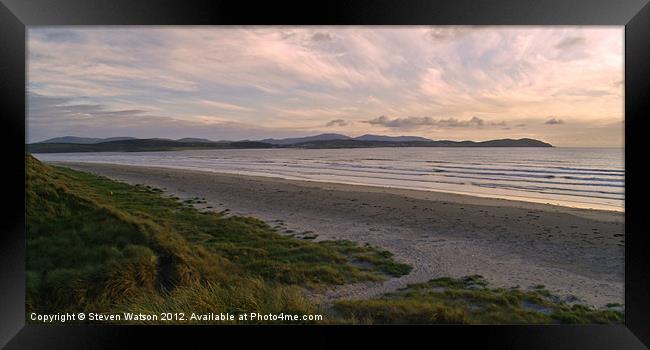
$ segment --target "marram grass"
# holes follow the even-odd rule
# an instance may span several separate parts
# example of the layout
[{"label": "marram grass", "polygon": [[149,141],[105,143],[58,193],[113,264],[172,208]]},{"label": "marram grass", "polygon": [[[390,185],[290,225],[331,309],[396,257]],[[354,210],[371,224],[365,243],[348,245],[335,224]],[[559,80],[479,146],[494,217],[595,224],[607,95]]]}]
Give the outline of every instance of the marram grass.
[{"label": "marram grass", "polygon": [[601,324],[620,323],[624,321],[623,312],[607,308],[597,309],[578,304],[569,304],[551,293],[542,286],[523,290],[519,288],[490,288],[486,280],[480,276],[476,275],[457,279],[449,278],[437,278],[424,283],[413,284],[402,290],[369,300],[342,300],[335,303],[334,310],[339,318],[365,324],[521,324]]},{"label": "marram grass", "polygon": [[[217,213],[200,211],[176,199],[164,196],[160,190],[145,186],[133,186],[90,174],[63,168],[46,166],[31,156],[26,156],[27,243],[28,247],[27,272],[27,312],[53,313],[64,312],[115,312],[129,310],[147,312],[191,310],[245,312],[290,312],[308,313],[318,308],[304,296],[303,288],[317,289],[322,286],[383,279],[388,275],[407,274],[411,267],[394,261],[388,252],[369,247],[362,247],[350,242],[311,242],[281,235],[262,221],[248,217],[227,217]],[[350,262],[363,255],[370,265],[358,266]]]}]

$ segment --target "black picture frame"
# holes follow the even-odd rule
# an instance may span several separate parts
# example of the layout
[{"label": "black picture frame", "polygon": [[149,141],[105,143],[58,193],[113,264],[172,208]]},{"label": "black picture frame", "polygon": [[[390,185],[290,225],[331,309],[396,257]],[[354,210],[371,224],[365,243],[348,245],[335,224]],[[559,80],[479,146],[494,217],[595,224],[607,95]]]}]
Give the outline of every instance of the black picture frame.
[{"label": "black picture frame", "polygon": [[[334,345],[348,342],[340,336],[358,339],[369,347],[371,343],[387,345],[392,342],[404,346],[415,336],[422,337],[420,345],[462,347],[471,344],[482,347],[536,349],[641,349],[650,346],[650,261],[647,232],[644,228],[644,205],[648,194],[644,170],[648,147],[644,135],[648,130],[648,106],[650,100],[650,11],[648,0],[554,0],[550,1],[518,0],[388,1],[384,0],[303,2],[200,1],[86,0],[0,0],[0,93],[3,132],[0,138],[4,166],[0,167],[3,178],[4,218],[0,222],[0,345],[12,349],[47,348],[117,348],[141,342],[150,347],[179,343],[187,347],[199,345],[197,336],[205,337],[211,348],[225,346],[224,339],[246,343],[258,339],[269,345],[292,346]],[[625,324],[613,326],[582,325],[578,326],[386,326],[379,327],[307,326],[251,326],[231,327],[141,326],[25,325],[25,224],[24,173],[26,88],[25,53],[26,26],[39,25],[166,25],[198,24],[331,24],[396,25],[432,24],[444,25],[625,25],[625,165],[626,169],[625,228]]]}]

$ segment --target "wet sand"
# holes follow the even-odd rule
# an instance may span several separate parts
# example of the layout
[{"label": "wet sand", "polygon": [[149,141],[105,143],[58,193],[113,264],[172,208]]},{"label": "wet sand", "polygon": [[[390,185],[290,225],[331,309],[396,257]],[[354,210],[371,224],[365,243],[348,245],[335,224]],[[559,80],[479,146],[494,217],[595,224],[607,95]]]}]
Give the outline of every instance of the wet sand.
[{"label": "wet sand", "polygon": [[274,226],[283,221],[281,231],[305,232],[312,231],[319,236],[315,240],[347,239],[380,247],[393,252],[398,260],[411,264],[415,268],[409,275],[379,283],[363,283],[336,287],[316,296],[328,300],[336,298],[363,298],[376,296],[402,288],[409,284],[444,276],[457,277],[473,274],[483,275],[494,287],[529,287],[540,284],[570,301],[577,297],[579,301],[599,307],[609,303],[624,303],[624,214],[620,212],[592,210],[437,192],[292,180],[165,168],[88,163],[56,163],[75,169],[98,174],[129,183],[151,185],[181,198],[204,197],[208,203],[198,205],[203,208],[210,206],[216,211],[229,209],[232,214],[256,216]]}]

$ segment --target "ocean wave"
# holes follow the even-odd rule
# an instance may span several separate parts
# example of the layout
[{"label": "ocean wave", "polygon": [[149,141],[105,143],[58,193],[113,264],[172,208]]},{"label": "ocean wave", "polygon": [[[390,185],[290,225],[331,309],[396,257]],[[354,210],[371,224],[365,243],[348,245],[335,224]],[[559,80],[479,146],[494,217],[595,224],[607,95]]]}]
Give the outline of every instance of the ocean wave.
[{"label": "ocean wave", "polygon": [[547,191],[551,190],[556,191],[575,192],[585,194],[596,194],[615,195],[612,197],[604,197],[602,198],[619,199],[624,199],[624,193],[617,192],[603,191],[590,190],[580,189],[569,189],[553,187],[526,186],[521,186],[510,184],[503,184],[481,183],[472,183],[473,185],[481,187],[501,188],[508,189],[522,190],[533,191]]},{"label": "ocean wave", "polygon": [[531,169],[509,168],[501,168],[479,167],[448,166],[437,166],[437,168],[450,169],[472,170],[489,171],[497,171],[516,172],[542,174],[548,174],[554,176],[558,174],[566,175],[587,175],[610,176],[623,176],[623,172],[619,173],[608,172],[604,173],[589,171],[590,172],[582,171],[581,172],[575,171],[555,171],[543,170]]}]

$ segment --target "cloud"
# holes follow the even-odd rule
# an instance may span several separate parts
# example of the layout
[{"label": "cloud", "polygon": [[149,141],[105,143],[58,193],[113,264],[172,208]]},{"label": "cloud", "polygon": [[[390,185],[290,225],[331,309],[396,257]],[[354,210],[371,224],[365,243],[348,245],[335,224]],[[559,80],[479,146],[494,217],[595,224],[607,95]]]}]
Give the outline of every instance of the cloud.
[{"label": "cloud", "polygon": [[583,46],[586,42],[587,41],[585,37],[579,36],[571,36],[569,37],[563,38],[562,40],[557,43],[554,47],[557,49],[574,49],[572,48]]},{"label": "cloud", "polygon": [[435,119],[431,117],[416,117],[392,118],[385,116],[381,116],[367,121],[365,122],[374,125],[378,125],[390,128],[398,128],[409,129],[430,126],[430,127],[449,128],[471,128],[492,127],[497,126],[504,127],[508,125],[504,121],[496,123],[494,122],[487,122],[481,118],[475,117],[465,120],[459,120],[455,118],[441,119]]},{"label": "cloud", "polygon": [[563,39],[553,46],[556,50],[556,55],[554,58],[562,61],[566,61],[579,60],[586,59],[590,57],[588,50],[587,42],[587,38],[583,36],[568,36]]},{"label": "cloud", "polygon": [[447,41],[457,39],[472,33],[473,26],[439,26],[430,29],[427,33],[429,37],[435,41]]},{"label": "cloud", "polygon": [[76,32],[72,31],[59,30],[41,31],[36,31],[30,30],[29,35],[33,35],[47,41],[52,42],[83,42],[83,37]]},{"label": "cloud", "polygon": [[348,124],[345,120],[341,119],[334,119],[336,120],[332,120],[326,123],[325,126],[329,127],[334,126],[347,126]]},{"label": "cloud", "polygon": [[557,97],[564,96],[571,96],[592,97],[600,97],[614,94],[613,92],[602,89],[583,89],[577,88],[579,89],[569,89],[563,90],[553,94],[553,96]]},{"label": "cloud", "polygon": [[250,111],[251,109],[249,108],[234,104],[230,103],[226,103],[217,101],[209,100],[201,100],[200,102],[201,104],[211,108],[215,108],[220,109],[234,111]]},{"label": "cloud", "polygon": [[553,117],[545,122],[544,124],[551,125],[555,125],[564,124],[564,121],[560,119]]},{"label": "cloud", "polygon": [[73,124],[79,121],[85,121],[93,119],[102,123],[117,123],[121,122],[123,118],[143,118],[147,111],[140,109],[111,109],[107,106],[98,104],[83,104],[72,98],[51,97],[32,93],[28,93],[28,124],[32,127],[37,125],[68,124]]},{"label": "cloud", "polygon": [[144,138],[158,137],[176,139],[184,137],[198,137],[216,140],[228,140],[261,139],[271,137],[283,138],[295,136],[290,130],[240,123],[216,116],[196,116],[190,119],[182,119],[169,116],[155,114],[150,111],[134,109],[113,109],[109,106],[98,104],[80,104],[78,100],[70,98],[55,97],[29,93],[28,98],[27,134],[28,142],[36,142],[55,137],[69,135],[92,137],[103,137],[130,136]]},{"label": "cloud", "polygon": [[335,38],[334,37],[331,33],[327,32],[317,32],[312,35],[312,40],[317,41],[331,41]]}]

